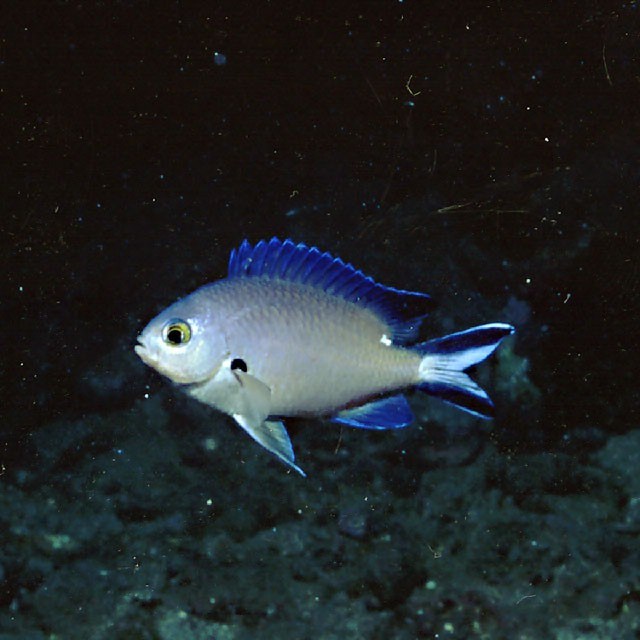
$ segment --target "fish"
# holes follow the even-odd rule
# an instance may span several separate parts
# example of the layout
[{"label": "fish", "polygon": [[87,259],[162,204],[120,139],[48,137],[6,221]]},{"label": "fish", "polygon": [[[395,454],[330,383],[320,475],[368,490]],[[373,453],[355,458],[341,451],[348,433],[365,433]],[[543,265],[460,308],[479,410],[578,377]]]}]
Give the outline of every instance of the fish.
[{"label": "fish", "polygon": [[515,332],[513,326],[497,321],[417,343],[420,325],[435,305],[428,294],[384,286],[343,260],[306,244],[274,238],[252,244],[246,240],[230,253],[227,277],[204,285],[166,308],[148,323],[136,340],[135,351],[144,363],[173,382],[191,397],[232,417],[247,434],[282,462],[304,476],[305,472],[298,465],[284,421],[288,418],[319,418],[358,428],[380,430],[407,427],[414,419],[404,392],[414,387],[476,416],[489,419],[495,408],[487,393],[465,372],[491,355],[503,339]]}]

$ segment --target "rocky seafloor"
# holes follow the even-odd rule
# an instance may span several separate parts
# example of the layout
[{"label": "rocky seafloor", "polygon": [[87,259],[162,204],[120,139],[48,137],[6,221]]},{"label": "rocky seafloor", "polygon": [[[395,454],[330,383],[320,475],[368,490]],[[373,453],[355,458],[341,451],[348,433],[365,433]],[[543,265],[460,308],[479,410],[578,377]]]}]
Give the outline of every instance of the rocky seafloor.
[{"label": "rocky seafloor", "polygon": [[39,432],[34,445],[40,468],[15,474],[15,482],[3,482],[0,495],[2,606],[0,625],[2,640],[91,639],[208,640],[271,638],[352,638],[633,639],[640,633],[639,563],[637,540],[640,529],[639,432],[611,437],[603,447],[581,453],[541,452],[515,456],[497,449],[485,433],[468,432],[464,438],[444,437],[429,423],[391,434],[362,433],[310,421],[294,431],[294,441],[309,478],[301,478],[270,459],[222,417],[174,403],[164,391],[110,415],[88,415],[78,421],[53,423]]}]

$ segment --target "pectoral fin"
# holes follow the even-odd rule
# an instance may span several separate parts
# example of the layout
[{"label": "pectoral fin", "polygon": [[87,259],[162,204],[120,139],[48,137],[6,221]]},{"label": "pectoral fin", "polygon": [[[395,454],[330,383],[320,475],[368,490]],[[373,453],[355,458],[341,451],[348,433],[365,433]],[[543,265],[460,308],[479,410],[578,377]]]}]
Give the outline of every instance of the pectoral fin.
[{"label": "pectoral fin", "polygon": [[259,423],[250,421],[247,416],[240,414],[234,414],[233,417],[237,422],[251,437],[283,462],[294,469],[304,477],[306,476],[302,469],[295,464],[295,457],[291,443],[287,432],[282,422],[265,420]]},{"label": "pectoral fin", "polygon": [[193,388],[190,392],[194,397],[231,415],[242,428],[256,441],[286,464],[299,472],[303,476],[307,476],[294,462],[295,458],[289,437],[281,421],[267,421],[271,408],[271,389],[259,379],[248,373],[238,369],[232,369],[228,366],[223,366],[209,385]]},{"label": "pectoral fin", "polygon": [[238,380],[239,384],[235,389],[235,396],[231,413],[235,416],[241,415],[248,424],[260,424],[267,418],[270,412],[271,398],[271,391],[269,387],[258,379],[247,373],[240,371],[232,371],[231,374]]}]

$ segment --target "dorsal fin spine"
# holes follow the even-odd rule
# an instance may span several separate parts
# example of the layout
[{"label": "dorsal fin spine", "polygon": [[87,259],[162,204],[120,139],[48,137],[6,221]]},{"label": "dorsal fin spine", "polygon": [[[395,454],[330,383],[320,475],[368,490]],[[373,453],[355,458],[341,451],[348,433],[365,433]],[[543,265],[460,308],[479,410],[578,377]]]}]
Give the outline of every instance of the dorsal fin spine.
[{"label": "dorsal fin spine", "polygon": [[288,240],[282,244],[282,248],[277,262],[283,262],[279,266],[275,264],[273,276],[277,277],[282,277],[286,272],[291,261],[295,254],[295,246],[293,242]]},{"label": "dorsal fin spine", "polygon": [[345,265],[343,261],[336,257],[331,267],[333,271],[331,277],[326,280],[325,287],[327,291],[330,291],[334,284],[340,277],[344,273]]},{"label": "dorsal fin spine", "polygon": [[251,271],[257,273],[262,273],[264,270],[264,266],[265,258],[267,254],[267,244],[263,241],[256,245],[252,258]]},{"label": "dorsal fin spine", "polygon": [[322,260],[322,255],[319,250],[314,248],[310,253],[314,257],[307,262],[309,263],[303,262],[301,271],[296,279],[302,283],[306,283],[308,279],[315,271],[318,264]]}]

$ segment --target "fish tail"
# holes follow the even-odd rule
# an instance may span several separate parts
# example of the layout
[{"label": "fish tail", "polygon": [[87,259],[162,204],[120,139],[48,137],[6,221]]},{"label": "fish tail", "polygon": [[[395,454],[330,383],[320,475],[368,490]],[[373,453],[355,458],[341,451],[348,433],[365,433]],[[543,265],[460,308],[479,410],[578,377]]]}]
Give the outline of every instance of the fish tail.
[{"label": "fish tail", "polygon": [[503,323],[492,323],[475,327],[416,345],[415,349],[423,355],[419,368],[419,388],[424,391],[476,416],[484,418],[492,418],[494,405],[485,391],[465,373],[467,369],[481,362],[491,355],[503,339],[514,332],[514,327]]}]

